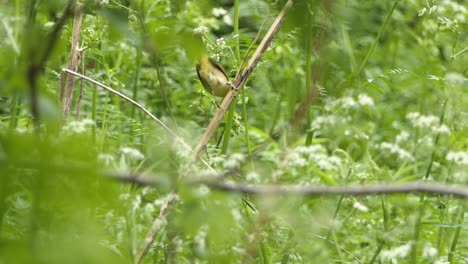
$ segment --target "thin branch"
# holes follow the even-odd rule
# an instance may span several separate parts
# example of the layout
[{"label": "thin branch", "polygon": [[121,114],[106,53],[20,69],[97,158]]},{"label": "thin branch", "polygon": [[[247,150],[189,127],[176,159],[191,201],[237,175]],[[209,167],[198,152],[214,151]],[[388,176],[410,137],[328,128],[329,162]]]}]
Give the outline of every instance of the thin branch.
[{"label": "thin branch", "polygon": [[63,72],[66,72],[73,75],[81,78],[112,93],[120,97],[130,103],[134,105],[141,110],[146,114],[151,117],[154,121],[162,127],[172,136],[178,140],[183,144],[188,147],[189,147],[179,136],[168,127],[160,120],[145,108],[141,105],[135,101],[123,94],[99,82],[81,74],[71,70],[67,69],[62,69]]},{"label": "thin branch", "polygon": [[243,193],[254,195],[290,195],[313,196],[332,196],[339,195],[358,196],[377,195],[392,194],[415,193],[420,193],[446,195],[451,195],[466,199],[468,198],[468,188],[461,187],[436,183],[427,183],[421,182],[408,184],[394,185],[384,184],[376,185],[340,187],[316,186],[296,186],[292,185],[288,186],[268,185],[248,185],[216,182],[210,181],[212,182],[200,182],[214,189],[225,190],[223,191]]},{"label": "thin branch", "polygon": [[[197,180],[187,180],[188,183],[194,185],[205,185],[213,189],[234,193],[240,193],[259,196],[288,195],[294,195],[315,197],[320,196],[337,196],[341,195],[352,196],[382,195],[389,194],[421,193],[443,195],[450,195],[465,199],[468,199],[468,188],[440,183],[434,183],[420,182],[404,184],[385,184],[367,185],[345,186],[310,186],[288,185],[274,185],[270,184],[260,185],[241,184],[222,182],[215,179],[199,179]],[[165,184],[161,181],[157,180],[153,177],[118,174],[108,174],[113,178],[121,181],[134,183],[145,186],[152,186],[156,187]]]},{"label": "thin branch", "polygon": [[135,258],[134,263],[139,264],[147,254],[154,240],[161,229],[165,226],[166,222],[167,215],[169,214],[169,209],[171,208],[172,204],[176,202],[178,196],[175,192],[171,192],[165,201],[160,210],[159,216],[153,221],[153,224],[146,236],[144,241],[145,241],[144,247],[138,252]]}]

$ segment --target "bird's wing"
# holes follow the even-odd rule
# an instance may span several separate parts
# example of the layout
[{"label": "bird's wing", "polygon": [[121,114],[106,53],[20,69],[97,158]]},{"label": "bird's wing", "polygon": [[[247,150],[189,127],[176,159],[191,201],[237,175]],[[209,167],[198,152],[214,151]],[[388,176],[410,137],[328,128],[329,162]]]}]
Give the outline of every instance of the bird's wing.
[{"label": "bird's wing", "polygon": [[213,94],[211,87],[209,85],[205,79],[205,78],[202,77],[200,73],[200,68],[201,68],[200,64],[196,64],[196,66],[197,74],[202,84],[206,91],[207,91],[211,94]]},{"label": "bird's wing", "polygon": [[226,72],[223,67],[212,58],[209,58],[209,62],[217,69],[222,72],[225,77],[226,77],[226,81],[229,81],[229,78]]}]

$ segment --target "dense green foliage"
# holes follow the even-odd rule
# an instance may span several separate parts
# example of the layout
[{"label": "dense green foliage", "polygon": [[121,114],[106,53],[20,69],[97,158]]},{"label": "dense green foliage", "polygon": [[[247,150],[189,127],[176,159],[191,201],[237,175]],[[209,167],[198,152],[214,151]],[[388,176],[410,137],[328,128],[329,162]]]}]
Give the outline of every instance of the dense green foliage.
[{"label": "dense green foliage", "polygon": [[[59,99],[62,70],[68,66],[73,25],[74,5],[67,12],[66,1],[7,0],[1,3],[0,15],[0,263],[132,263],[145,241],[145,236],[162,210],[169,210],[158,220],[162,227],[142,262],[151,263],[468,263],[468,246],[466,201],[448,196],[414,194],[354,197],[350,196],[307,197],[301,196],[243,196],[189,183],[186,179],[213,176],[213,171],[200,163],[183,177],[190,151],[136,107],[94,85],[77,81],[71,112],[64,120]],[[465,0],[345,1],[297,0],[289,12],[285,22],[233,105],[236,111],[231,122],[225,118],[202,156],[216,171],[221,181],[260,184],[293,184],[301,186],[344,186],[372,184],[408,183],[420,180],[464,186],[468,184],[468,8]],[[202,31],[206,50],[225,67],[233,79],[249,46],[253,44],[251,55],[286,1],[258,0],[239,0],[238,11],[233,0],[214,1],[126,0],[98,1],[84,1],[85,11],[79,45],[84,51],[84,74],[115,89],[139,102],[194,148],[221,101],[206,93],[197,77],[195,68],[201,48],[194,39],[193,31]],[[117,174],[141,173],[160,183],[155,187],[123,183],[108,176]],[[177,201],[165,207],[175,189]],[[247,198],[257,208],[255,212],[242,201]],[[252,43],[260,29],[259,41]],[[79,101],[81,84],[84,93]]]}]

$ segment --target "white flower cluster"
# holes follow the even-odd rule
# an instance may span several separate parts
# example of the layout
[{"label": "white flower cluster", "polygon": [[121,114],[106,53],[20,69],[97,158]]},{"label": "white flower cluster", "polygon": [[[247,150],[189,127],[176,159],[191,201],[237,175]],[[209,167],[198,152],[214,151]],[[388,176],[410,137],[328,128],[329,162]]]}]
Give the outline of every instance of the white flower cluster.
[{"label": "white flower cluster", "polygon": [[141,160],[145,157],[144,156],[139,150],[133,148],[127,147],[122,147],[120,150],[121,154],[133,160]]},{"label": "white flower cluster", "polygon": [[88,128],[95,125],[95,123],[93,120],[89,119],[84,119],[82,120],[76,121],[72,121],[68,123],[63,127],[63,131],[66,132],[73,134],[81,134],[86,132]]},{"label": "white flower cluster", "polygon": [[395,263],[396,259],[402,259],[408,256],[408,255],[411,251],[413,242],[410,242],[398,247],[385,250],[382,250],[381,255],[380,257],[382,261],[386,262],[391,261],[390,263]]},{"label": "white flower cluster", "polygon": [[208,28],[204,26],[200,26],[196,28],[192,31],[196,34],[202,35],[208,32]]},{"label": "white flower cluster", "polygon": [[365,93],[362,93],[357,96],[357,100],[352,97],[353,96],[347,96],[340,98],[328,100],[326,101],[325,108],[327,111],[331,111],[336,108],[351,109],[356,109],[360,107],[372,107],[375,105],[374,101],[369,95]]},{"label": "white flower cluster", "polygon": [[465,82],[468,82],[468,79],[464,77],[461,73],[455,72],[448,72],[447,74],[446,72],[445,78],[446,82],[450,83],[450,84],[462,86]]},{"label": "white flower cluster", "polygon": [[446,134],[450,134],[450,129],[444,124],[440,124],[439,126],[439,122],[440,122],[438,117],[433,115],[422,115],[421,113],[417,112],[414,112],[407,114],[406,117],[414,127],[421,128],[429,128],[435,133]]},{"label": "white flower cluster", "polygon": [[324,171],[336,170],[340,169],[342,165],[342,161],[340,157],[333,155],[329,156],[325,148],[321,145],[313,145],[309,146],[300,146],[295,148],[288,156],[288,165],[295,167],[305,167],[311,163],[315,164],[318,168]]},{"label": "white flower cluster", "polygon": [[459,165],[468,165],[468,152],[464,151],[460,151],[456,152],[451,152],[447,153],[446,158],[449,161],[451,161]]},{"label": "white flower cluster", "polygon": [[312,130],[318,130],[323,129],[329,127],[333,127],[337,125],[337,123],[341,122],[341,118],[335,115],[329,115],[327,116],[319,116],[315,118],[312,122],[311,127]]},{"label": "white flower cluster", "polygon": [[234,169],[239,167],[241,163],[245,160],[245,156],[243,154],[237,153],[235,153],[224,159],[224,164],[223,164],[226,169]]},{"label": "white flower cluster", "polygon": [[410,160],[410,161],[414,160],[413,156],[407,151],[399,146],[398,145],[386,142],[382,142],[380,145],[380,149],[383,151],[387,151],[391,154],[395,155],[401,160]]}]

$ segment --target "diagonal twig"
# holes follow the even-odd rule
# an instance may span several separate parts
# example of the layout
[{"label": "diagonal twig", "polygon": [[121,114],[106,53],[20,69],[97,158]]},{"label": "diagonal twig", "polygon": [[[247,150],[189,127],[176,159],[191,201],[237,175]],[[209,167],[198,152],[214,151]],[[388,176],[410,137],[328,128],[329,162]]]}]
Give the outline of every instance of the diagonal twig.
[{"label": "diagonal twig", "polygon": [[172,136],[176,139],[180,141],[184,146],[189,147],[180,137],[155,116],[140,104],[132,99],[121,93],[99,82],[81,74],[71,70],[67,69],[62,69],[62,71],[81,78],[112,93],[122,98],[128,102],[134,105],[138,108],[144,112],[149,116],[158,124],[162,127]]}]

